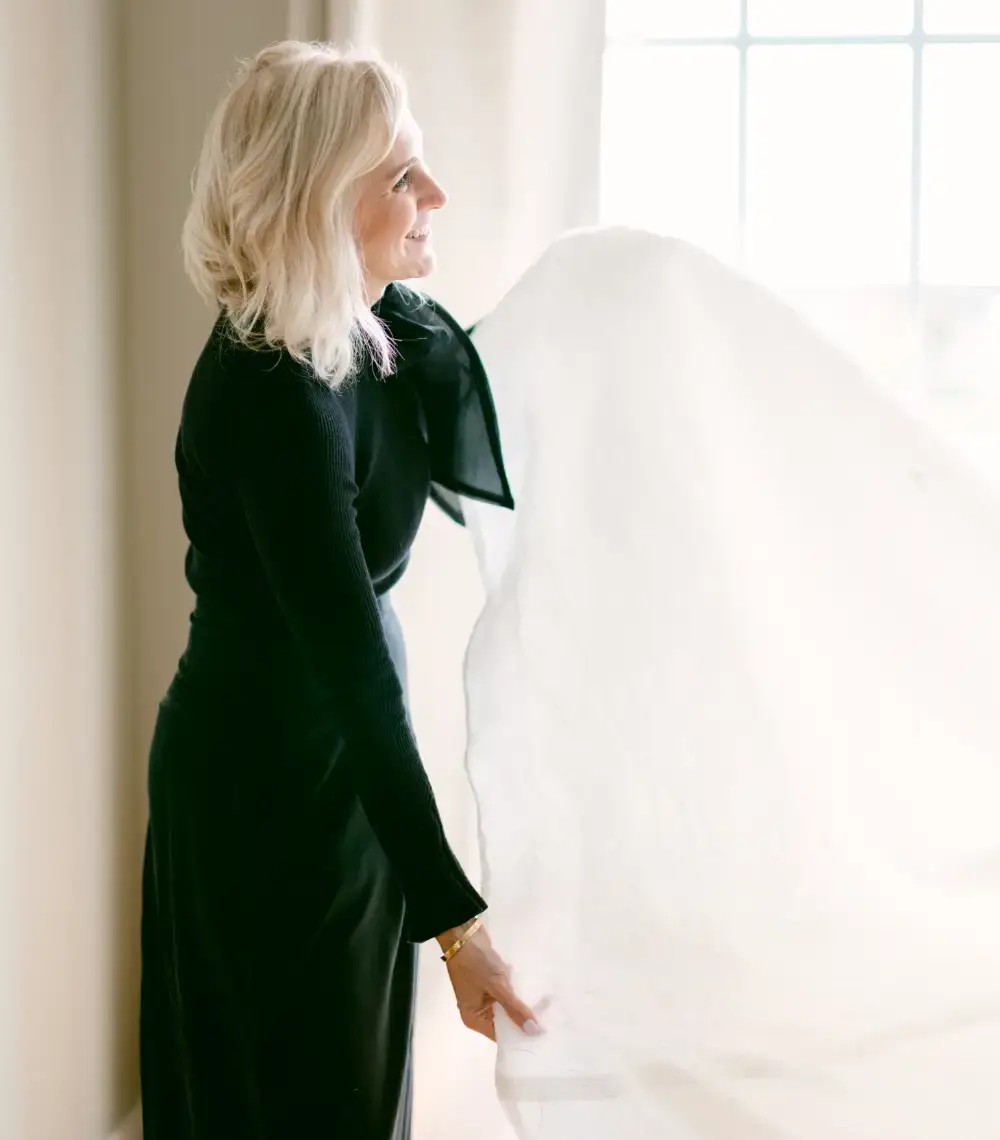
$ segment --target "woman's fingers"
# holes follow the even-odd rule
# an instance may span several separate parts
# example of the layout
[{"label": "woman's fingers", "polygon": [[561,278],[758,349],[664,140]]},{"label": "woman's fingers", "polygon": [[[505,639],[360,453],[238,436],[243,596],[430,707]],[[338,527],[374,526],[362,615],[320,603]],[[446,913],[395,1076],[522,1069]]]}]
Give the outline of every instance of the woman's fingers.
[{"label": "woman's fingers", "polygon": [[[516,1026],[527,1035],[536,1036],[543,1033],[534,1010],[518,997],[512,986],[510,968],[493,949],[484,929],[472,938],[467,947],[449,961],[448,970],[457,999],[460,1015],[465,1026],[491,1040],[496,1041],[494,1005],[499,1003]],[[539,1013],[544,1005],[539,1002]]]},{"label": "woman's fingers", "polygon": [[543,1032],[536,1019],[534,1011],[514,993],[507,976],[497,978],[493,988],[493,997],[502,1007],[517,1027],[530,1036],[538,1036]]},{"label": "woman's fingers", "polygon": [[460,1011],[462,1020],[466,1027],[496,1042],[494,1013],[492,1003],[487,1003],[478,1009],[464,1010]]}]

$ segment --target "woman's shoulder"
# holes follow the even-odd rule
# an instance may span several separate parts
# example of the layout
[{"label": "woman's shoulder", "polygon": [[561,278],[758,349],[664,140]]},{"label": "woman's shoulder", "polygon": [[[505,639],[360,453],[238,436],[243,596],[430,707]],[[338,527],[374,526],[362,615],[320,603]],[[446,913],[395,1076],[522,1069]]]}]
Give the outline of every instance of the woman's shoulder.
[{"label": "woman's shoulder", "polygon": [[266,377],[285,385],[294,382],[302,383],[312,378],[306,365],[292,356],[282,345],[267,341],[261,329],[255,329],[246,338],[240,335],[224,313],[218,317],[206,343],[200,364],[232,381],[263,381]]},{"label": "woman's shoulder", "polygon": [[316,377],[306,362],[296,359],[283,346],[242,340],[223,315],[214,325],[196,365],[185,403],[185,417],[204,419],[209,412],[212,420],[228,422],[227,434],[235,436],[283,438],[285,444],[331,435],[352,435],[355,403],[353,380],[333,389]]},{"label": "woman's shoulder", "polygon": [[204,372],[229,395],[242,401],[247,400],[252,392],[257,399],[270,403],[302,403],[326,406],[341,405],[352,400],[360,374],[333,388],[317,377],[307,361],[292,354],[285,346],[267,341],[262,334],[254,333],[248,338],[242,338],[224,316],[220,316],[213,328],[196,367],[196,373]]}]

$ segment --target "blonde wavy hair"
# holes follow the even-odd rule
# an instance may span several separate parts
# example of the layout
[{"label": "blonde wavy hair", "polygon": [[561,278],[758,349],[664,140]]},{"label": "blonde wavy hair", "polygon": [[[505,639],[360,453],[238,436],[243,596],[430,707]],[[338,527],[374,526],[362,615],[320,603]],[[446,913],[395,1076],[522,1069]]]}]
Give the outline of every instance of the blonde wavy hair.
[{"label": "blonde wavy hair", "polygon": [[182,245],[186,271],[201,295],[224,310],[238,339],[251,346],[281,346],[334,389],[355,372],[367,348],[382,375],[392,370],[393,346],[385,328],[372,311],[365,291],[363,257],[355,239],[354,218],[359,180],[387,158],[406,108],[406,90],[401,76],[377,57],[321,43],[287,41],[271,45],[245,64],[209,122],[193,184],[193,199],[184,224]]}]

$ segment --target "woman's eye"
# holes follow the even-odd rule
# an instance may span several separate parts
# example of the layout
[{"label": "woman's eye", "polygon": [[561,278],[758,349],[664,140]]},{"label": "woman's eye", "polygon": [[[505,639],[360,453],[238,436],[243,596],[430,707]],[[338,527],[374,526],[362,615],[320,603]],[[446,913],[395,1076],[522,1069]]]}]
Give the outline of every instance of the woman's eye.
[{"label": "woman's eye", "polygon": [[404,188],[409,184],[411,178],[411,174],[410,170],[407,170],[393,187],[393,191],[399,191]]}]

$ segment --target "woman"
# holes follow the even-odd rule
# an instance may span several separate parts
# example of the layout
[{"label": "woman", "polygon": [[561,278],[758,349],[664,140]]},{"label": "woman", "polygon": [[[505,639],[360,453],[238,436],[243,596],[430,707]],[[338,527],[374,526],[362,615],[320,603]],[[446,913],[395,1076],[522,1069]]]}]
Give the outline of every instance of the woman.
[{"label": "woman", "polygon": [[395,284],[431,271],[430,217],[447,199],[421,159],[421,140],[397,76],[375,59],[347,56],[326,45],[285,43],[266,49],[244,69],[209,125],[184,234],[185,266],[197,287],[222,310],[186,393],[175,455],[189,547],[185,574],[196,596],[188,646],[157,717],[149,770],[150,823],[144,871],[142,1069],[145,1140],[283,1140],[329,1136],[382,1140],[408,1136],[415,944],[436,937],[444,952],[464,1023],[492,1038],[494,1001],[527,1033],[540,1032],[476,917],[486,908],[449,849],[408,720],[403,643],[387,594],[402,574],[433,482],[442,500],[455,492],[512,507],[485,376],[468,338],[444,310]]}]

